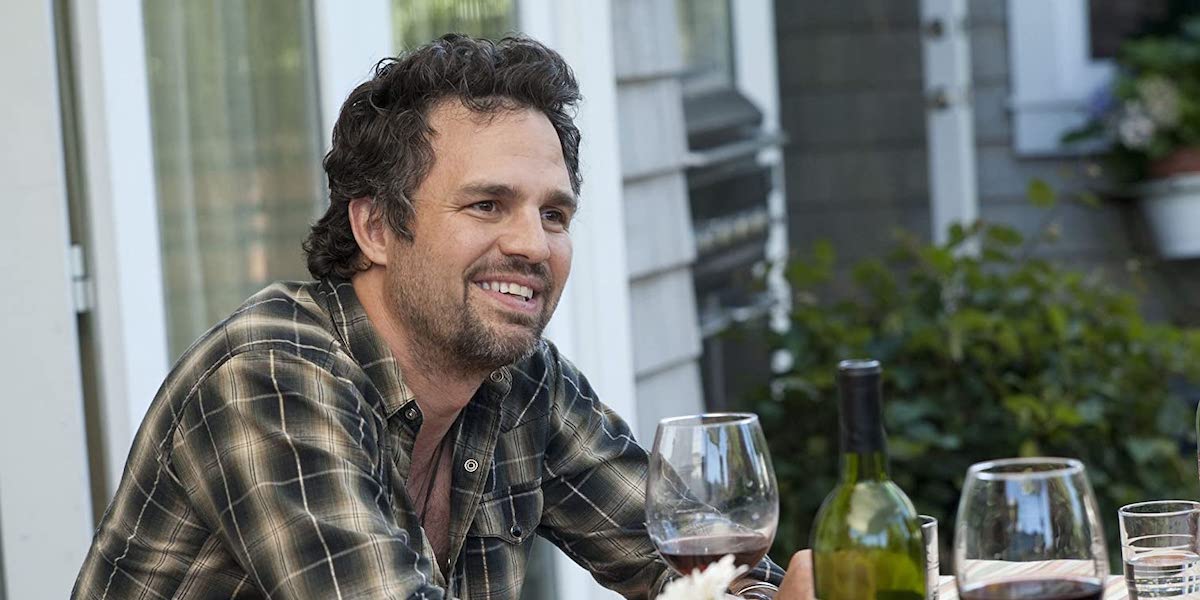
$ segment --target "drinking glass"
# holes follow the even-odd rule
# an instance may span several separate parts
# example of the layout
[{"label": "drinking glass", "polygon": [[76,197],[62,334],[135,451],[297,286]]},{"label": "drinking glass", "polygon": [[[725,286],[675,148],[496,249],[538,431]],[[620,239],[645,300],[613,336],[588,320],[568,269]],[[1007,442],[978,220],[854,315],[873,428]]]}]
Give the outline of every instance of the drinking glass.
[{"label": "drinking glass", "polygon": [[737,565],[755,566],[767,552],[772,542],[778,522],[778,494],[772,464],[757,416],[746,412],[696,415],[666,419],[659,423],[650,459],[646,508],[648,531],[660,554],[669,565],[682,575],[704,568],[731,553]]},{"label": "drinking glass", "polygon": [[978,463],[969,468],[964,485],[955,526],[954,554],[960,597],[966,600],[1025,599],[1032,600],[1101,600],[1108,567],[1105,543],[1095,498],[1082,463],[1075,459],[1052,458],[1021,458]]},{"label": "drinking glass", "polygon": [[938,521],[934,516],[918,514],[921,530],[922,540],[925,547],[926,559],[926,591],[925,600],[938,600],[939,595],[940,575]]},{"label": "drinking glass", "polygon": [[1200,519],[1200,503],[1180,500],[1163,500],[1130,504],[1119,509],[1119,518],[1123,569],[1130,600],[1144,598],[1200,598],[1200,551],[1198,547],[1198,523]]}]

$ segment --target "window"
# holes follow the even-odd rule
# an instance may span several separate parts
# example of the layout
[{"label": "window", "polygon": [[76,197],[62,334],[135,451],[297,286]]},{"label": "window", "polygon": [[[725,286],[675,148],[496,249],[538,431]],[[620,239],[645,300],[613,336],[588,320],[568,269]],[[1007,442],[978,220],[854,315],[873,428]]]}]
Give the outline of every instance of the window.
[{"label": "window", "polygon": [[169,347],[172,357],[179,356],[193,340],[271,280],[308,278],[300,245],[325,196],[323,181],[311,5],[306,0],[260,0],[233,2],[143,2],[154,153]]},{"label": "window", "polygon": [[[751,100],[748,94],[765,91],[746,84],[754,77],[742,77],[755,68],[739,70],[735,65],[746,66],[746,60],[763,65],[774,53],[774,44],[757,44],[745,37],[761,36],[762,28],[750,36],[734,34],[735,20],[763,25],[752,12],[771,3],[735,2],[728,0],[676,0],[684,69],[682,83],[690,162],[686,177],[697,256],[692,272],[703,341],[702,368],[705,403],[708,410],[727,410],[750,389],[767,383],[769,359],[767,345],[722,335],[736,322],[764,328],[780,304],[776,293],[763,291],[758,279],[771,269],[782,269],[782,263],[771,251],[770,239],[786,240],[779,157],[767,159],[762,151],[778,148],[781,140],[771,129],[776,126],[767,118],[761,96],[776,96],[774,89]],[[767,72],[767,78],[774,79],[773,65]],[[774,29],[768,17],[766,32]]]},{"label": "window", "polygon": [[[1014,148],[1018,154],[1030,156],[1061,155],[1069,152],[1061,144],[1062,134],[1083,124],[1086,120],[1088,99],[1111,79],[1114,67],[1112,59],[1116,48],[1125,36],[1158,28],[1174,3],[1163,0],[1149,0],[1134,3],[1121,0],[1058,0],[1048,3],[1041,0],[1008,0],[1008,38],[1014,137]],[[1088,151],[1087,145],[1077,145],[1071,151]]]},{"label": "window", "polygon": [[1088,0],[1089,15],[1088,24],[1091,56],[1099,59],[1115,58],[1120,43],[1127,37],[1141,33],[1148,24],[1167,17],[1167,0],[1141,0],[1137,2],[1129,2],[1125,0]]},{"label": "window", "polygon": [[[1061,139],[1064,133],[1085,123],[1088,98],[1112,77],[1112,56],[1120,40],[1128,34],[1140,31],[1161,16],[1163,2],[1156,0],[1134,3],[1117,0],[1058,0],[1048,3],[1038,0],[1008,0],[1008,38],[1014,137],[1014,148],[1018,154],[1032,156],[1065,154]],[[1093,31],[1093,24],[1105,24]]]},{"label": "window", "polygon": [[688,95],[718,89],[734,87],[734,77],[731,18],[729,0],[676,0],[680,29],[681,48],[685,67],[683,79],[684,92]]}]

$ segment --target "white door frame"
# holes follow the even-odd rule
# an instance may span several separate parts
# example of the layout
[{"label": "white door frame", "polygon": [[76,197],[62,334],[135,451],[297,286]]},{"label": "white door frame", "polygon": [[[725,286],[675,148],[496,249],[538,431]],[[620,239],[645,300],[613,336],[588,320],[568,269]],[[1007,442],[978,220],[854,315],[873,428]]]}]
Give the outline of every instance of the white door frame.
[{"label": "white door frame", "polygon": [[168,368],[168,353],[148,86],[141,0],[73,0],[73,27],[84,174],[85,201],[89,228],[88,252],[95,293],[96,352],[106,485],[109,496],[116,490],[133,437]]},{"label": "white door frame", "polygon": [[0,3],[0,69],[10,92],[0,97],[0,128],[6,140],[0,146],[0,176],[6,184],[5,231],[0,237],[0,260],[9,290],[0,296],[0,339],[5,340],[0,356],[4,418],[0,419],[0,579],[0,598],[68,597],[92,533],[92,509],[89,491],[78,339],[72,281],[64,155],[52,0]]}]

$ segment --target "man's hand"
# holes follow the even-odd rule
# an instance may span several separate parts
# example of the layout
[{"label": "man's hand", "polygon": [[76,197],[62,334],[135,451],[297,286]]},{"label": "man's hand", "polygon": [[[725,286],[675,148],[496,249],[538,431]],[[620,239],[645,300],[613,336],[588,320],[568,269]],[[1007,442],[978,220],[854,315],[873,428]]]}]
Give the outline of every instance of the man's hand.
[{"label": "man's hand", "polygon": [[812,576],[811,550],[802,550],[795,553],[790,560],[785,577],[781,585],[780,590],[776,595],[776,600],[813,600],[814,596]]}]

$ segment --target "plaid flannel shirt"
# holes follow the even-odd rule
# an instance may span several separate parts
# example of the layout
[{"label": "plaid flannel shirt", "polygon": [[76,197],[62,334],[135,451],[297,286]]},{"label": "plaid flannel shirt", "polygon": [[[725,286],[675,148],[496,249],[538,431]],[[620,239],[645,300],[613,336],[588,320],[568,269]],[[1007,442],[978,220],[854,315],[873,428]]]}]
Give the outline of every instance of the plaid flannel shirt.
[{"label": "plaid flannel shirt", "polygon": [[[643,515],[647,457],[624,422],[596,399],[585,378],[546,341],[530,358],[491,373],[448,433],[454,437],[448,581],[442,575],[404,487],[421,413],[389,350],[375,332],[348,281],[274,284],[255,296],[190,348],[163,384],[136,437],[119,488],[101,522],[76,583],[72,598],[107,599],[144,598],[297,598],[516,599],[520,593],[534,533],[545,536],[606,586],[629,598],[652,597],[669,574],[647,535]],[[782,570],[765,560],[754,574],[778,585]]]}]

